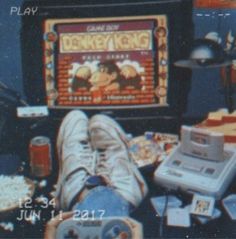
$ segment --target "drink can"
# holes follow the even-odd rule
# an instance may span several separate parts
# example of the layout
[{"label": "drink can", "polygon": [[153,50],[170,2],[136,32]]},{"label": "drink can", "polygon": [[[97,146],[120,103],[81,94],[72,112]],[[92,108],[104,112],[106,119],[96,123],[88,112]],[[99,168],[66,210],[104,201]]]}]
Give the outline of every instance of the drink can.
[{"label": "drink can", "polygon": [[42,136],[38,136],[31,139],[29,147],[30,159],[30,163],[31,173],[33,176],[40,177],[45,177],[50,175],[51,171],[52,164],[51,161],[51,147],[50,140],[48,137]]}]

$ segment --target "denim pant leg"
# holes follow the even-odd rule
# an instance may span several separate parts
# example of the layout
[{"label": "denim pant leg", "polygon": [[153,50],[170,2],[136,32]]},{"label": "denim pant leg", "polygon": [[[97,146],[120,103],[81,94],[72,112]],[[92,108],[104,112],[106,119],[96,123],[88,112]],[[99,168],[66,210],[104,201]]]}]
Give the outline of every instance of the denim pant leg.
[{"label": "denim pant leg", "polygon": [[82,212],[86,210],[90,213],[91,213],[92,211],[96,218],[101,218],[102,214],[102,217],[119,216],[128,216],[133,208],[133,207],[129,202],[124,199],[116,192],[111,188],[110,187],[102,186],[98,186],[91,190],[82,201],[79,202],[74,205],[73,210]]}]

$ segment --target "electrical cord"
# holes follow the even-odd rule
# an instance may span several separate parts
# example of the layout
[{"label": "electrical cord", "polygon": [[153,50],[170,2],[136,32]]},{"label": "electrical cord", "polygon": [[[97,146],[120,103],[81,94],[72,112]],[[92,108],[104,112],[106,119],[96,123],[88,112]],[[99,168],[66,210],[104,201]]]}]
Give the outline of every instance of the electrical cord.
[{"label": "electrical cord", "polygon": [[165,215],[167,211],[169,198],[169,191],[165,191],[165,201],[164,208],[162,212],[162,215],[160,215],[160,219],[159,230],[159,237],[162,238],[163,238],[164,225],[164,221]]}]

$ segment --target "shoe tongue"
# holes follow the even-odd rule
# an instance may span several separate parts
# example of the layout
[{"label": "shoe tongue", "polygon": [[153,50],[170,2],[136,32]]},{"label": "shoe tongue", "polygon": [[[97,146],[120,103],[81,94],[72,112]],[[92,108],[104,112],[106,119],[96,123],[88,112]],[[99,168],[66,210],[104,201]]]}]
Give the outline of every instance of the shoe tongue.
[{"label": "shoe tongue", "polygon": [[70,138],[70,142],[80,142],[82,144],[87,144],[88,140],[88,137],[85,135],[78,135],[80,136],[74,135],[76,136],[71,136]]},{"label": "shoe tongue", "polygon": [[98,129],[95,129],[95,130],[91,132],[91,136],[93,147],[97,149],[115,149],[119,148],[123,146],[121,142],[120,142],[115,138],[111,135],[110,135],[109,131],[102,130]]},{"label": "shoe tongue", "polygon": [[121,146],[117,141],[111,138],[109,139],[104,139],[96,141],[95,145],[94,143],[96,149],[99,149],[99,152],[103,152],[107,150],[109,147],[109,149],[113,149],[120,148]]},{"label": "shoe tongue", "polygon": [[86,143],[88,142],[88,135],[86,130],[84,130],[79,133],[81,134],[76,135],[76,136],[79,141],[83,143],[83,142]]}]

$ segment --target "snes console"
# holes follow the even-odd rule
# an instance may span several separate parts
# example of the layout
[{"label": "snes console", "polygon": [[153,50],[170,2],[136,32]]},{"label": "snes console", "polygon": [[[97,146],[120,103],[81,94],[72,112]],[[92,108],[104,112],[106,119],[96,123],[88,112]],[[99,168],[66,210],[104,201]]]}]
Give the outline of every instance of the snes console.
[{"label": "snes console", "polygon": [[236,149],[232,146],[224,145],[224,135],[220,133],[216,133],[210,132],[204,129],[195,128],[186,126],[182,126],[181,133],[181,142],[172,152],[160,165],[156,170],[154,174],[154,181],[158,184],[170,189],[179,189],[191,193],[197,193],[212,196],[217,199],[220,199],[235,175],[236,171]]},{"label": "snes console", "polygon": [[182,126],[181,131],[181,152],[187,155],[204,159],[209,160],[217,161],[221,161],[224,160],[224,135],[221,133],[214,132],[210,132],[204,129],[188,127],[189,126]]},{"label": "snes console", "polygon": [[86,239],[119,239],[123,238],[128,239],[138,239],[136,238],[143,239],[142,229],[142,225],[138,222],[128,217],[108,217],[101,219],[88,219],[84,220],[79,218],[74,218],[68,219],[60,223],[57,229],[56,234],[56,239],[62,239],[73,238],[77,239],[81,238]]}]

